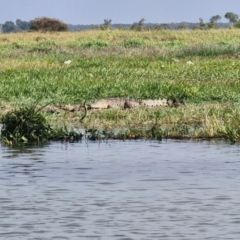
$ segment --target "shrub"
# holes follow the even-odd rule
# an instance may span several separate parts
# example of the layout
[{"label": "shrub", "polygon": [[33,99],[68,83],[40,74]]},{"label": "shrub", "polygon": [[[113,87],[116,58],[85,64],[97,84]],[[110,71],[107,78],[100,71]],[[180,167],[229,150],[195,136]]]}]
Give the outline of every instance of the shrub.
[{"label": "shrub", "polygon": [[66,126],[62,128],[54,129],[49,125],[46,119],[40,112],[46,105],[38,109],[37,108],[36,103],[35,103],[28,107],[21,107],[20,109],[16,109],[12,111],[7,113],[3,116],[1,120],[2,124],[1,134],[0,139],[5,143],[10,145],[15,144],[15,145],[25,143],[41,143],[46,142],[50,140],[63,140],[72,142],[77,141],[82,139],[83,134],[72,130],[68,130]]},{"label": "shrub", "polygon": [[30,26],[30,30],[33,31],[68,31],[68,25],[59,20],[51,18],[43,17],[39,17],[41,18],[37,18],[31,22]]},{"label": "shrub", "polygon": [[45,141],[49,140],[53,132],[52,128],[49,125],[44,117],[40,114],[38,110],[35,109],[35,105],[30,107],[23,107],[18,110],[14,110],[8,113],[2,117],[2,123],[3,125],[1,131],[1,137],[4,142],[12,144],[12,143],[29,142],[34,142],[32,141],[38,142]]}]

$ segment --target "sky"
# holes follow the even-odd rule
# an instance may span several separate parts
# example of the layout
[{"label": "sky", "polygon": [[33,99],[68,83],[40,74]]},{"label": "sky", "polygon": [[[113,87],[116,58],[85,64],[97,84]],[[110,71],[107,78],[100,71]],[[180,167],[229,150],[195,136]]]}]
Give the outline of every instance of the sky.
[{"label": "sky", "polygon": [[113,23],[131,24],[138,21],[142,18],[145,18],[146,23],[155,23],[188,22],[199,22],[199,18],[203,18],[205,22],[210,20],[211,16],[218,15],[222,16],[221,22],[228,22],[224,17],[226,12],[233,12],[240,15],[240,0],[0,0],[0,22],[2,25],[6,21],[11,21],[15,22],[17,18],[28,22],[38,17],[45,17],[56,18],[68,24],[102,24],[105,19],[111,19]]}]

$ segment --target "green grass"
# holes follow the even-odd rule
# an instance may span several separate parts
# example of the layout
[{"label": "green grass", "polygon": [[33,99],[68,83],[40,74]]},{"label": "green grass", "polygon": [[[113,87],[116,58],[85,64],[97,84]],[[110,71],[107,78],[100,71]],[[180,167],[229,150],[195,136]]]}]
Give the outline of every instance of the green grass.
[{"label": "green grass", "polygon": [[[126,97],[140,99],[172,98],[183,99],[187,102],[187,107],[176,109],[145,109],[125,111],[111,110],[90,113],[84,123],[78,122],[83,113],[65,114],[59,114],[60,121],[67,120],[80,127],[95,129],[121,128],[134,129],[150,129],[155,125],[163,137],[198,137],[202,138],[225,137],[231,141],[239,139],[239,130],[237,117],[239,113],[240,97],[240,77],[239,73],[240,65],[240,34],[238,30],[178,31],[152,31],[140,32],[115,30],[117,31],[85,31],[77,33],[34,33],[0,35],[0,96],[2,113],[7,103],[11,108],[20,107],[24,104],[30,104],[38,99],[42,99],[41,104],[45,104],[52,101],[56,104],[76,104],[80,105],[85,101],[89,103],[97,99],[111,97]],[[55,121],[57,117],[47,114],[46,117],[51,121]],[[70,65],[63,64],[68,59],[72,61]],[[226,110],[229,114],[226,119]],[[194,64],[188,64],[189,60]]]},{"label": "green grass", "polygon": [[158,61],[158,57],[126,57],[106,56],[104,57],[82,57],[77,59],[73,59],[72,65],[68,67],[64,66],[61,68],[51,68],[9,69],[2,72],[0,78],[0,87],[1,99],[8,102],[15,101],[24,101],[29,98],[34,100],[40,95],[43,100],[50,101],[73,103],[108,97],[128,97],[141,99],[154,98],[183,98],[189,102],[218,101],[240,102],[240,93],[238,88],[240,79],[239,74],[240,65],[239,61],[229,59],[225,59],[220,61],[214,59],[210,60],[202,59],[202,61],[195,59],[191,59],[195,65],[188,66],[185,60],[181,60],[177,63],[171,61],[171,59]]}]

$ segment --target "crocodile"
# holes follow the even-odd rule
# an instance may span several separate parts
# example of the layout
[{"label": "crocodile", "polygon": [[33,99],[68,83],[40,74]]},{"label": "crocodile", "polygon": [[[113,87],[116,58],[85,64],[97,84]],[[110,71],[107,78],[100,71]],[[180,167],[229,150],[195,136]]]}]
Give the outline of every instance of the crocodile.
[{"label": "crocodile", "polygon": [[48,112],[54,113],[55,112],[59,113],[62,110],[70,112],[80,111],[80,109],[84,109],[84,116],[80,119],[81,123],[88,114],[88,110],[93,109],[100,109],[98,110],[111,108],[114,109],[125,109],[143,107],[155,107],[159,106],[168,107],[166,106],[173,107],[177,107],[183,105],[185,105],[184,101],[178,101],[175,99],[170,100],[166,99],[162,99],[154,100],[150,99],[146,100],[139,100],[124,98],[108,98],[104,99],[97,100],[88,106],[85,100],[82,106],[72,105],[61,106],[52,107],[48,108]]},{"label": "crocodile", "polygon": [[126,108],[124,107],[127,100],[123,98],[106,98],[108,99],[103,99],[97,100],[88,106],[88,109],[106,109],[113,108],[122,109]]},{"label": "crocodile", "polygon": [[184,105],[184,102],[178,101],[174,99],[172,100],[164,99],[150,100],[152,99],[145,100],[141,100],[122,98],[106,98],[108,99],[103,99],[97,100],[88,106],[88,109],[107,109],[111,108],[116,109],[125,109],[129,108],[146,107],[166,106],[175,107],[182,105]]}]

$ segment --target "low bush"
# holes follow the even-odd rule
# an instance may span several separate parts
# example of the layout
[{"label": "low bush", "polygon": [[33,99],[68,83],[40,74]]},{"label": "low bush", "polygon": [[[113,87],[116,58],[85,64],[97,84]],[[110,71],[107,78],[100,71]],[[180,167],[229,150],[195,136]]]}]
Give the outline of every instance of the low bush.
[{"label": "low bush", "polygon": [[19,109],[16,109],[4,115],[2,118],[1,140],[5,143],[10,145],[14,144],[31,143],[41,143],[46,142],[50,140],[66,140],[71,142],[81,140],[83,135],[74,131],[69,131],[66,127],[59,129],[53,129],[48,123],[46,119],[39,111],[44,107],[36,109],[36,105],[33,105],[29,107],[23,107]]},{"label": "low bush", "polygon": [[48,31],[52,32],[57,31],[68,31],[68,25],[57,19],[50,18],[44,17],[39,17],[41,18],[37,18],[31,22],[30,26],[30,30],[33,31],[41,31],[45,32]]}]

